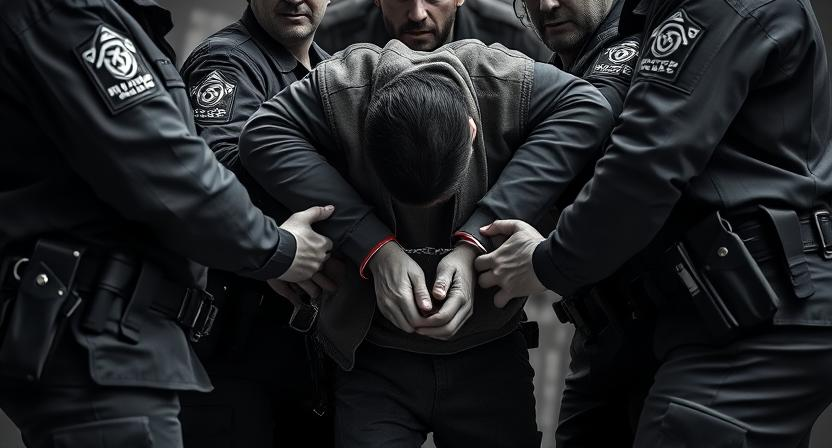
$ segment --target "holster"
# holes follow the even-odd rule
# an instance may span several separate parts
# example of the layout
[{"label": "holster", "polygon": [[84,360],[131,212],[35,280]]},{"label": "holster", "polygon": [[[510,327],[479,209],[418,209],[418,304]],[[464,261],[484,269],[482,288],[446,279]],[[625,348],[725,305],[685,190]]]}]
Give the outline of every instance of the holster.
[{"label": "holster", "polygon": [[708,332],[716,343],[728,342],[743,333],[771,321],[779,305],[779,299],[763,273],[739,236],[733,231],[729,222],[722,218],[720,212],[715,212],[689,230],[682,240],[671,246],[664,254],[662,264],[676,280],[701,317]]},{"label": "holster", "polygon": [[38,242],[29,258],[7,259],[5,274],[2,289],[9,290],[8,282],[18,282],[15,286],[16,294],[5,301],[2,314],[3,320],[0,344],[0,376],[32,382],[40,379],[49,358],[60,340],[69,319],[81,303],[81,299],[73,289],[77,271],[85,250],[83,246],[42,239]]}]

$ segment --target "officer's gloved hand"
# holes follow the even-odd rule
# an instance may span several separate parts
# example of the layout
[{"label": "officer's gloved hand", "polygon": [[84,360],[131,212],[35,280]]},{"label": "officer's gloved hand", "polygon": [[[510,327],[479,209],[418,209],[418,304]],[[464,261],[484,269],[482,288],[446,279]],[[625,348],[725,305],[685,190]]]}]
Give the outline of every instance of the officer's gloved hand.
[{"label": "officer's gloved hand", "polygon": [[502,309],[513,298],[544,292],[546,289],[537,277],[532,264],[534,252],[539,243],[546,240],[534,227],[522,221],[516,220],[499,220],[479,230],[485,236],[505,235],[509,238],[497,249],[489,254],[477,257],[474,265],[479,272],[479,286],[486,289],[498,285],[500,289],[494,296],[494,305]]},{"label": "officer's gloved hand", "polygon": [[306,210],[291,215],[280,227],[289,232],[296,238],[296,253],[291,265],[278,279],[287,282],[298,283],[308,281],[320,270],[322,265],[329,257],[329,252],[332,248],[332,242],[327,238],[317,233],[312,229],[311,225],[316,222],[328,219],[334,211],[334,206],[329,205],[325,207],[312,207]]},{"label": "officer's gloved hand", "polygon": [[416,333],[442,340],[447,340],[454,336],[473,313],[473,301],[475,289],[476,272],[474,268],[474,260],[477,255],[477,249],[467,244],[458,244],[453,251],[442,259],[437,268],[437,273],[432,292],[434,299],[444,302],[438,312],[427,318],[427,326],[417,328]]},{"label": "officer's gloved hand", "polygon": [[432,308],[431,300],[426,285],[425,275],[421,267],[404,252],[399,245],[394,242],[389,242],[380,248],[369,261],[368,265],[372,273],[378,308],[384,317],[406,333],[413,333],[415,329],[426,325],[425,318],[420,315],[420,309],[424,313],[429,312]]}]

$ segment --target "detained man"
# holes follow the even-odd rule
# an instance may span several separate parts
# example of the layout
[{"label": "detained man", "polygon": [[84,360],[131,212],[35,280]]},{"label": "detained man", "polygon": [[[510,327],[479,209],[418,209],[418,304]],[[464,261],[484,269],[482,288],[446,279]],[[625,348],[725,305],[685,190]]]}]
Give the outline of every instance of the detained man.
[{"label": "detained man", "polygon": [[595,158],[613,120],[606,101],[591,85],[564,72],[497,45],[489,47],[477,41],[456,42],[429,53],[413,51],[397,40],[382,49],[370,44],[357,45],[319,65],[310,75],[264,104],[247,124],[240,141],[241,161],[267,191],[293,209],[326,197],[339,211],[319,229],[336,242],[335,253],[351,266],[338,281],[338,293],[323,298],[316,336],[339,366],[335,387],[337,447],[419,447],[431,431],[438,446],[532,447],[540,444],[535,419],[532,372],[528,361],[527,344],[520,330],[524,300],[507,301],[475,286],[473,258],[494,246],[479,234],[479,227],[497,217],[521,217],[537,223],[547,216],[553,201],[572,184],[576,174]]}]

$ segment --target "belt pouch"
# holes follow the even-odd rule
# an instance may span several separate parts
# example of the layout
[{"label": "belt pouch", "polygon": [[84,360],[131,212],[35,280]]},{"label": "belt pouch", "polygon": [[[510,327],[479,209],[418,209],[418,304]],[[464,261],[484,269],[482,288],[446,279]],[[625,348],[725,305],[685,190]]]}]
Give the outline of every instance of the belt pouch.
[{"label": "belt pouch", "polygon": [[779,301],[770,284],[738,235],[732,231],[730,223],[722,218],[718,212],[711,215],[688,232],[685,237],[693,262],[702,277],[713,289],[736,321],[740,329],[748,329],[763,323],[770,322],[777,309]]},{"label": "belt pouch", "polygon": [[83,254],[83,248],[41,239],[36,245],[32,255],[22,274],[13,309],[9,314],[2,345],[0,349],[0,376],[33,382],[40,379],[48,359],[58,342],[68,320],[80,304],[81,299],[72,289],[75,274]]}]

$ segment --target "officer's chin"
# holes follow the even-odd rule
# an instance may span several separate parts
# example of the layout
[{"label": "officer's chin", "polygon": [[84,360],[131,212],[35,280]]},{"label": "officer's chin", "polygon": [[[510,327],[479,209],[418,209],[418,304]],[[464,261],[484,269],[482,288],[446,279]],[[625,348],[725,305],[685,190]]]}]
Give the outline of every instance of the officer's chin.
[{"label": "officer's chin", "polygon": [[429,32],[427,33],[405,33],[399,36],[399,40],[400,40],[411,49],[419,51],[432,51],[437,48],[436,38],[435,34]]}]

